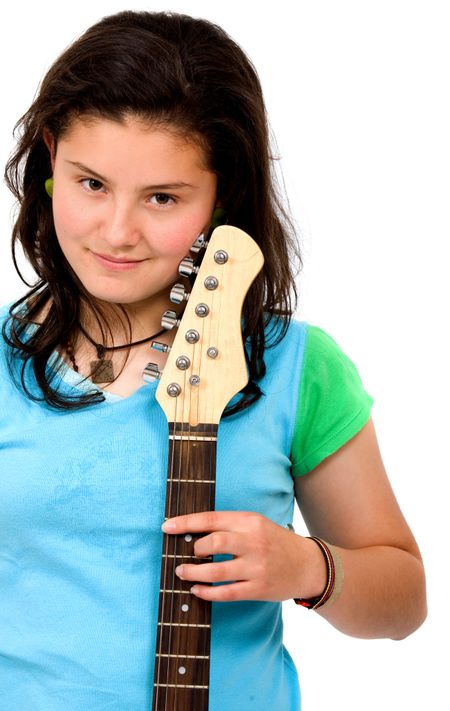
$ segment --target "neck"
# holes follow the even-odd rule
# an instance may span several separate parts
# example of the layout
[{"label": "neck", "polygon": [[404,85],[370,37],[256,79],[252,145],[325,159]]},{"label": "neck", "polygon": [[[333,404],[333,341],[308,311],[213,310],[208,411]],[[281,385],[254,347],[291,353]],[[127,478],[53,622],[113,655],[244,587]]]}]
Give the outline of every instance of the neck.
[{"label": "neck", "polygon": [[175,307],[170,302],[167,294],[163,294],[158,299],[154,298],[151,303],[127,304],[112,304],[108,302],[96,302],[96,312],[87,304],[82,304],[80,310],[80,324],[93,340],[97,343],[105,343],[105,345],[120,345],[147,338],[161,330],[161,317],[165,310]]}]

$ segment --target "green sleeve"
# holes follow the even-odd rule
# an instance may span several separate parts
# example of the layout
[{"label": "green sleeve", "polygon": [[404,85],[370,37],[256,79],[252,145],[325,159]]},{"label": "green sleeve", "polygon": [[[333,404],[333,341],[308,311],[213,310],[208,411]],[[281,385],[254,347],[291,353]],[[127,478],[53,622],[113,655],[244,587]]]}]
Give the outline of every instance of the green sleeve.
[{"label": "green sleeve", "polygon": [[324,459],[336,451],[356,434],[368,421],[374,399],[365,391],[356,367],[331,337],[320,328],[308,324],[304,356],[299,388],[299,393],[292,448],[292,472],[294,476],[301,476],[313,469]]}]

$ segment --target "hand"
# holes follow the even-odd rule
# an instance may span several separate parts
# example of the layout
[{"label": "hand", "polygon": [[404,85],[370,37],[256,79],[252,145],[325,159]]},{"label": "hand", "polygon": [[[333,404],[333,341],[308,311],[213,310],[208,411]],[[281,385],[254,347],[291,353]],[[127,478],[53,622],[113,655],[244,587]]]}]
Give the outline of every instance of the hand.
[{"label": "hand", "polygon": [[[181,579],[196,582],[190,592],[203,599],[213,601],[255,600],[280,601],[295,597],[312,597],[320,594],[326,585],[326,564],[316,543],[274,523],[262,515],[252,512],[214,511],[180,516],[167,520],[162,527],[166,534],[209,533],[195,541],[194,554],[200,558],[221,554],[230,554],[234,559],[226,561],[199,564],[183,564],[177,567],[176,572]],[[215,586],[200,584],[218,582],[228,584]]]}]

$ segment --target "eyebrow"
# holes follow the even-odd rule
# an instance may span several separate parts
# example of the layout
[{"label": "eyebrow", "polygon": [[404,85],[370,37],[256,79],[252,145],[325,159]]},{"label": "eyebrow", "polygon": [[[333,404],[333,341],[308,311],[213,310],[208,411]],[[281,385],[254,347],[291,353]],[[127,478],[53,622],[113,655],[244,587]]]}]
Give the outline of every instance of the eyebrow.
[{"label": "eyebrow", "polygon": [[[142,191],[155,190],[171,190],[185,188],[193,188],[198,187],[191,184],[186,183],[182,181],[177,182],[151,185],[142,187]],[[88,173],[101,182],[108,182],[108,180],[92,169],[82,163],[66,160],[67,163],[77,168],[83,172]]]}]

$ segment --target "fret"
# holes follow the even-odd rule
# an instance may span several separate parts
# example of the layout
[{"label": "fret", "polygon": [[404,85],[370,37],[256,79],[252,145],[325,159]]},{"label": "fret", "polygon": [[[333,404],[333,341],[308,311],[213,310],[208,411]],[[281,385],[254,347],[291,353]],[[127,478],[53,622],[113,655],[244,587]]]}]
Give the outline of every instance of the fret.
[{"label": "fret", "polygon": [[199,659],[206,660],[210,659],[210,655],[188,655],[172,654],[156,653],[157,658],[158,657],[170,658],[183,659]]},{"label": "fret", "polygon": [[172,482],[186,483],[203,484],[215,484],[215,480],[213,479],[190,479],[172,478],[168,478],[167,481]]},{"label": "fret", "polygon": [[194,685],[180,684],[158,683],[154,683],[154,687],[162,687],[175,688],[196,689],[209,689],[209,685]]},{"label": "fret", "polygon": [[198,556],[193,555],[189,555],[181,553],[177,554],[167,554],[163,553],[162,556],[164,558],[169,558],[173,559],[178,558],[185,559],[194,560],[201,564],[200,561],[208,561],[212,560],[212,556],[206,556],[200,559],[199,560]]},{"label": "fret", "polygon": [[162,621],[164,622],[158,622],[158,626],[164,625],[167,626],[185,627],[194,628],[209,628],[212,626],[209,624],[185,623],[175,622],[166,622]]},{"label": "fret", "polygon": [[190,433],[186,433],[181,435],[169,435],[169,440],[184,441],[197,441],[216,442],[218,437],[210,436],[200,436],[194,435]]},{"label": "fret", "polygon": [[190,559],[199,560],[196,555],[178,554],[167,554],[163,553],[162,556],[164,558],[175,558]]},{"label": "fret", "polygon": [[189,589],[185,590],[165,589],[160,589],[160,593],[180,594],[183,594],[190,595],[190,591]]}]

